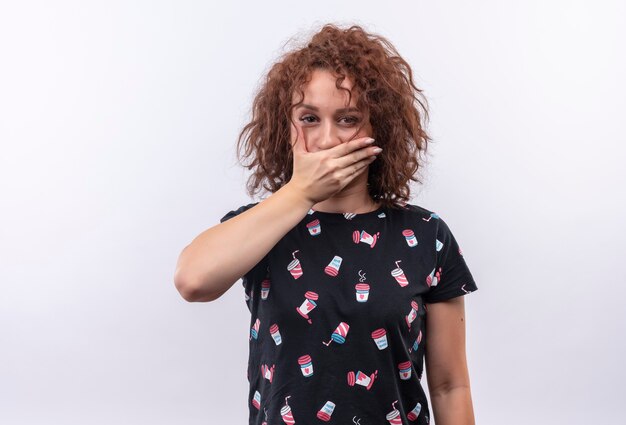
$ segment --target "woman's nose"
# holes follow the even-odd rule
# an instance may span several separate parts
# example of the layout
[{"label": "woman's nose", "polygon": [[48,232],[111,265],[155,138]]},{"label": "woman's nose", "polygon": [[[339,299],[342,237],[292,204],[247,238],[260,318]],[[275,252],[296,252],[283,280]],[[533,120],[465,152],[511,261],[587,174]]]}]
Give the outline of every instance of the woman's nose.
[{"label": "woman's nose", "polygon": [[342,142],[335,130],[332,126],[327,126],[322,127],[320,132],[318,141],[318,145],[321,150],[329,149],[337,145],[342,143]]}]

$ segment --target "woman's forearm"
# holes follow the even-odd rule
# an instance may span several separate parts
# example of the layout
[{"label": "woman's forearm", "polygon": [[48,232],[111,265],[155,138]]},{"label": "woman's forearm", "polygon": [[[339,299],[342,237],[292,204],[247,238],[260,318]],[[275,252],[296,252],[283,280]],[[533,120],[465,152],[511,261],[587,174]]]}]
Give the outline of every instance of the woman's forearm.
[{"label": "woman's forearm", "polygon": [[459,386],[451,389],[447,391],[431,394],[431,400],[434,417],[436,425],[475,425],[475,421],[470,388],[465,386]]}]

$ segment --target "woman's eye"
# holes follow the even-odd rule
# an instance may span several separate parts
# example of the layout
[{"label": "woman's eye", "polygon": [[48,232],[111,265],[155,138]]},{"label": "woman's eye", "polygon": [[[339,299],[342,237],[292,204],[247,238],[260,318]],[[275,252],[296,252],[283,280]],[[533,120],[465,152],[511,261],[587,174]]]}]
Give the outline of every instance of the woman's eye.
[{"label": "woman's eye", "polygon": [[[339,119],[339,121],[343,121],[345,123],[350,125],[355,124],[359,122],[359,118],[354,116],[344,116]],[[313,123],[315,120],[317,118],[311,115],[307,115],[300,118],[300,120],[306,123]]]},{"label": "woman's eye", "polygon": [[300,119],[300,120],[305,122],[306,123],[311,123],[311,121],[307,121],[307,119],[311,119],[315,117],[308,115],[310,116],[305,116],[301,118]]},{"label": "woman's eye", "polygon": [[358,117],[352,116],[346,116],[341,118],[343,121],[343,119],[347,119],[349,121],[346,123],[352,124],[357,123],[359,121]]}]

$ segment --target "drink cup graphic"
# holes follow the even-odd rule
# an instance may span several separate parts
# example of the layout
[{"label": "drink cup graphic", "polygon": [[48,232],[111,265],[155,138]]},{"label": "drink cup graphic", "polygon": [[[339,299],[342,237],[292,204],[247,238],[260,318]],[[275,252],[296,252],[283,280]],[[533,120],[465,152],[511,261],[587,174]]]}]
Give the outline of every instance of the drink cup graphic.
[{"label": "drink cup graphic", "polygon": [[317,418],[324,421],[329,421],[334,410],[335,406],[335,404],[331,401],[326,401],[326,402],[322,408],[317,412]]},{"label": "drink cup graphic", "polygon": [[296,307],[297,312],[308,321],[309,324],[312,324],[312,320],[310,319],[308,315],[317,305],[316,301],[318,298],[318,294],[308,290],[305,294],[305,299],[300,307]]},{"label": "drink cup graphic", "polygon": [[307,229],[308,229],[310,234],[314,236],[320,235],[321,231],[321,227],[319,219],[316,219],[306,224]]},{"label": "drink cup graphic", "polygon": [[252,403],[255,408],[260,410],[261,395],[260,394],[258,390],[256,391],[255,392],[253,398]]},{"label": "drink cup graphic", "polygon": [[300,365],[303,376],[308,377],[312,376],[313,374],[313,368],[312,361],[310,355],[304,355],[298,358],[298,360],[299,365]]},{"label": "drink cup graphic", "polygon": [[408,285],[408,281],[402,269],[401,269],[398,264],[402,261],[400,260],[395,262],[396,266],[396,268],[391,271],[391,274],[396,280],[401,287],[404,287]]},{"label": "drink cup graphic", "polygon": [[386,331],[384,328],[379,328],[372,332],[371,336],[375,342],[379,350],[381,350],[387,348],[388,344],[387,342]]},{"label": "drink cup graphic", "polygon": [[408,326],[409,330],[410,330],[412,322],[414,321],[417,316],[417,313],[419,306],[415,300],[411,301],[411,307],[412,307],[410,312],[406,317],[406,322]]},{"label": "drink cup graphic", "polygon": [[276,323],[272,325],[271,325],[269,330],[272,337],[275,343],[275,345],[280,345],[282,341],[281,334],[280,334],[278,325]]},{"label": "drink cup graphic", "polygon": [[311,215],[316,211],[313,209],[311,207],[307,213],[309,215]]},{"label": "drink cup graphic", "polygon": [[421,404],[418,402],[412,411],[408,413],[407,418],[411,421],[415,421],[419,415],[419,414],[421,410]]},{"label": "drink cup graphic", "polygon": [[285,399],[285,403],[286,403],[280,410],[281,416],[285,424],[290,425],[291,425],[295,424],[295,420],[292,413],[290,406],[287,404],[287,399],[291,396],[287,396]]},{"label": "drink cup graphic", "polygon": [[303,271],[301,267],[300,263],[298,259],[296,259],[295,254],[300,250],[297,250],[292,253],[293,259],[288,265],[287,268],[288,270],[291,274],[294,279],[298,279],[299,278],[303,275]]},{"label": "drink cup graphic", "polygon": [[386,415],[386,419],[387,419],[390,425],[402,425],[402,420],[400,414],[400,412],[395,408],[394,404],[397,403],[397,400],[392,403],[392,406],[393,410]]},{"label": "drink cup graphic", "polygon": [[434,268],[428,276],[427,275],[426,281],[429,287],[436,286],[440,280],[441,274],[441,266],[437,272]]},{"label": "drink cup graphic", "polygon": [[411,375],[411,363],[410,361],[406,361],[398,364],[399,373],[400,379],[405,380],[406,380],[410,379]]},{"label": "drink cup graphic", "polygon": [[417,351],[422,338],[422,331],[420,330],[418,335],[413,345],[409,348],[409,352]]},{"label": "drink cup graphic", "polygon": [[353,242],[356,243],[363,242],[369,244],[372,249],[375,246],[380,234],[380,232],[378,232],[374,235],[370,235],[368,232],[364,231],[358,232],[360,231],[356,230],[353,233]]},{"label": "drink cup graphic", "polygon": [[270,288],[270,280],[266,278],[262,281],[261,298],[262,300],[266,300],[269,294]]},{"label": "drink cup graphic", "polygon": [[402,233],[405,237],[407,243],[409,247],[414,247],[418,245],[418,242],[414,234],[413,230],[409,229],[405,229]]},{"label": "drink cup graphic", "polygon": [[436,251],[438,252],[442,249],[443,245],[443,243],[437,239],[436,240]]},{"label": "drink cup graphic", "polygon": [[358,371],[356,374],[352,371],[348,372],[347,376],[348,384],[349,386],[353,386],[356,384],[366,387],[367,390],[370,390],[377,376],[377,369],[374,373],[369,376],[362,372],[363,371]]},{"label": "drink cup graphic", "polygon": [[336,277],[339,272],[339,271],[342,261],[342,257],[338,256],[334,256],[334,257],[331,261],[327,267],[326,265],[325,270],[324,270],[326,274],[334,277],[335,275]]},{"label": "drink cup graphic", "polygon": [[331,339],[327,342],[321,341],[328,347],[332,341],[334,341],[339,344],[344,344],[347,334],[349,330],[349,325],[345,322],[340,322],[340,323],[332,334]]},{"label": "drink cup graphic", "polygon": [[260,326],[260,322],[259,318],[257,318],[252,328],[251,329],[251,335],[249,339],[251,340],[252,338],[257,339],[258,339],[259,328]]},{"label": "drink cup graphic", "polygon": [[367,283],[359,283],[355,285],[356,293],[356,300],[359,302],[365,302],[368,300],[370,287]]}]

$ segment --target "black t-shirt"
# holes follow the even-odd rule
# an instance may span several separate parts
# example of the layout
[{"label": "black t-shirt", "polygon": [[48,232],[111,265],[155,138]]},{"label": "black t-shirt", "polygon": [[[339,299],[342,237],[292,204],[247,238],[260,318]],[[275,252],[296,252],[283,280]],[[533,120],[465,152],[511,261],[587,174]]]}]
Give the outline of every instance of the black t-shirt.
[{"label": "black t-shirt", "polygon": [[[423,371],[427,305],[476,291],[477,287],[456,240],[446,223],[435,213],[413,204],[401,207],[385,208],[362,214],[321,212],[313,209],[275,245],[267,255],[242,278],[245,300],[250,312],[249,357],[247,375],[250,386],[248,396],[249,424],[261,425],[330,423],[335,424],[428,424],[430,412],[426,395],[420,383]],[[222,218],[223,222],[256,205],[251,203],[229,212]]]}]

